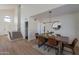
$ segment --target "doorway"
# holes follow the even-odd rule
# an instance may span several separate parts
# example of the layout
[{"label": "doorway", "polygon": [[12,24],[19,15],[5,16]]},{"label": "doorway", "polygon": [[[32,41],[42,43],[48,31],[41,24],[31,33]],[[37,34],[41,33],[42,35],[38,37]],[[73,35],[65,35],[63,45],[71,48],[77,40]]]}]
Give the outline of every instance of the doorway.
[{"label": "doorway", "polygon": [[28,22],[25,22],[25,39],[28,39]]}]

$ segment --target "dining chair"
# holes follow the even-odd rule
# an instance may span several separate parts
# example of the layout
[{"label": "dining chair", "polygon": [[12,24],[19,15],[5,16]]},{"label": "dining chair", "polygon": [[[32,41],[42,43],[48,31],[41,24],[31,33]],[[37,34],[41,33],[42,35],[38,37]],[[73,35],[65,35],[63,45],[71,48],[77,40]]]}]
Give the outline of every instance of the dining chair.
[{"label": "dining chair", "polygon": [[36,40],[38,37],[39,33],[35,33]]},{"label": "dining chair", "polygon": [[37,43],[37,38],[38,40],[39,33],[35,33],[35,43]]},{"label": "dining chair", "polygon": [[21,32],[17,31],[13,31],[12,34],[12,38],[15,39],[23,39],[23,36]]},{"label": "dining chair", "polygon": [[9,32],[9,36],[11,40],[19,39],[23,39],[23,37],[22,33],[17,31],[12,31],[14,32]]},{"label": "dining chair", "polygon": [[13,40],[12,35],[12,33],[10,32],[8,32],[9,39],[12,40]]},{"label": "dining chair", "polygon": [[45,43],[45,47],[46,45],[48,47],[48,52],[51,50],[49,48],[54,48],[56,51],[58,48],[58,41],[56,40],[54,34],[53,36],[49,36],[48,39],[47,43]]},{"label": "dining chair", "polygon": [[75,49],[74,49],[76,44],[78,41],[78,39],[76,37],[72,42],[71,44],[65,43],[64,45],[64,42],[62,46],[64,51],[64,47],[70,48],[71,49],[73,54],[75,54]]},{"label": "dining chair", "polygon": [[55,35],[61,37],[61,34],[57,34]]},{"label": "dining chair", "polygon": [[38,45],[38,47],[42,47],[40,46],[44,45],[45,41],[46,41],[44,37],[39,35],[38,34],[38,39],[37,37],[36,41]]}]

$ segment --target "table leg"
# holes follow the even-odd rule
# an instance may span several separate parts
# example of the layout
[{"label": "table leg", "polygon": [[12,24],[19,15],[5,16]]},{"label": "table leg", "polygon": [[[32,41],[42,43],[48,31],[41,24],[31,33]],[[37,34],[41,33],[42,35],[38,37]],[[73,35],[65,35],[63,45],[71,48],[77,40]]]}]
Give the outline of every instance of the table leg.
[{"label": "table leg", "polygon": [[58,54],[61,55],[62,55],[62,42],[60,41],[58,45]]}]

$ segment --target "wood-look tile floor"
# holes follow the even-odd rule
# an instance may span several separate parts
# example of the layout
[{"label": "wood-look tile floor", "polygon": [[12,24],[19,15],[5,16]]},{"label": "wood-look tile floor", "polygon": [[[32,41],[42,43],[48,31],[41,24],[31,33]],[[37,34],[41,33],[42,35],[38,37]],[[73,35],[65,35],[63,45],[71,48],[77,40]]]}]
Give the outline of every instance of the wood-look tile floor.
[{"label": "wood-look tile floor", "polygon": [[44,54],[40,52],[33,48],[33,44],[32,43],[27,41],[28,40],[23,39],[13,40],[12,41],[10,40],[5,36],[0,36],[0,54],[8,54],[4,52],[8,52],[9,55],[40,55]]}]

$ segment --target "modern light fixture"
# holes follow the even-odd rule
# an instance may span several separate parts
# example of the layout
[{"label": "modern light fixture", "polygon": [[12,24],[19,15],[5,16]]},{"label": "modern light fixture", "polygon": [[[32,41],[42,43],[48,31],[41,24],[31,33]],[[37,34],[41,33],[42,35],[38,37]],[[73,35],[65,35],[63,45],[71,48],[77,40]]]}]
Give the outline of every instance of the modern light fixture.
[{"label": "modern light fixture", "polygon": [[52,11],[49,11],[49,18],[50,22],[48,23],[51,23]]},{"label": "modern light fixture", "polygon": [[52,13],[52,11],[49,11],[49,13]]}]

